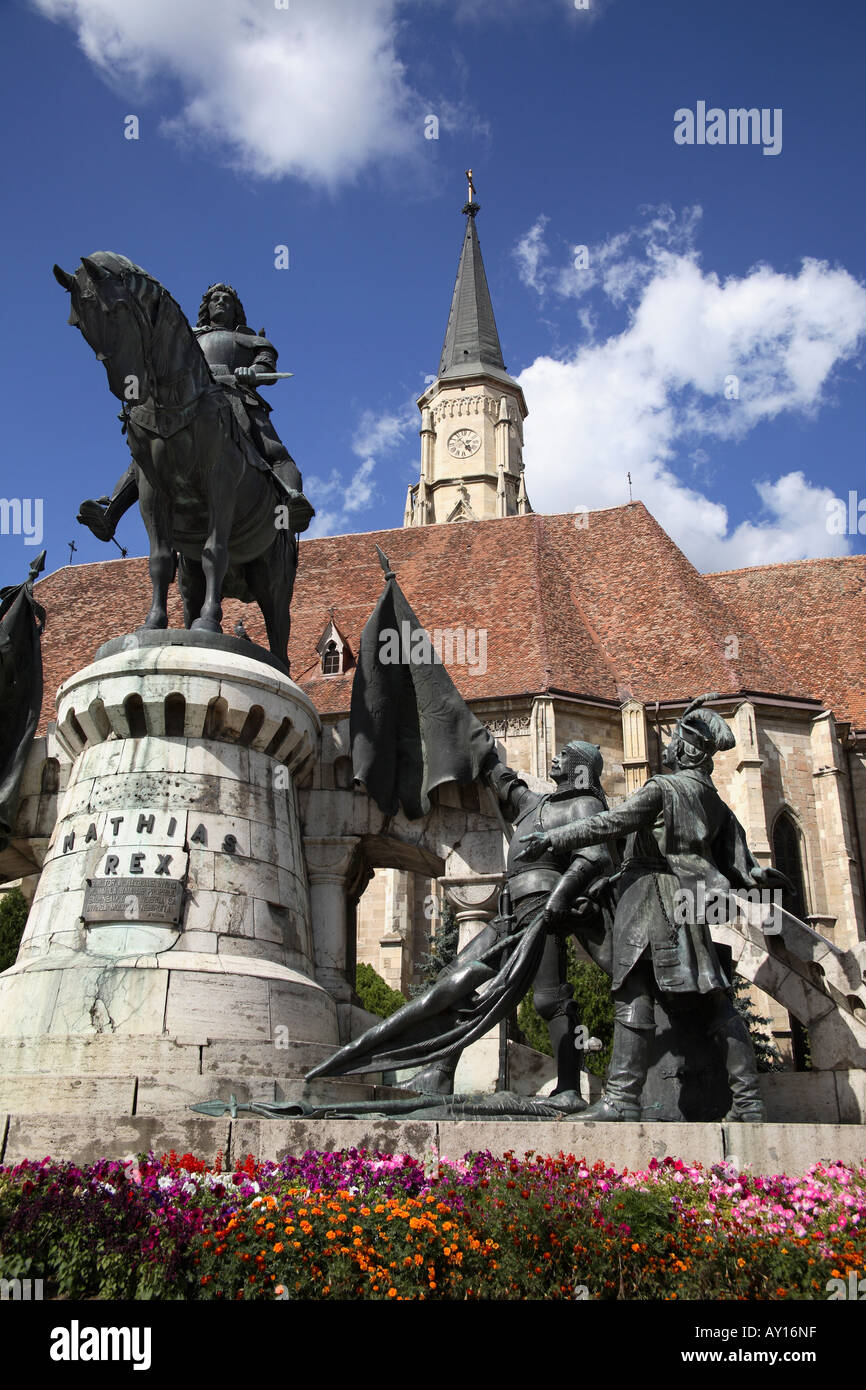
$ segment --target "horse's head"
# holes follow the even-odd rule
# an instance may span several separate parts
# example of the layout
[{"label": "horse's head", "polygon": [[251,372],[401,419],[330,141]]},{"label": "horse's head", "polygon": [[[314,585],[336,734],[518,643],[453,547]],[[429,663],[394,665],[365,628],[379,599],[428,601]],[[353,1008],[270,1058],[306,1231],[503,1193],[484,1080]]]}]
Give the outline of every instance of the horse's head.
[{"label": "horse's head", "polygon": [[56,264],[53,269],[56,280],[71,296],[69,324],[79,329],[97,357],[105,365],[111,391],[121,399],[130,398],[129,379],[136,378],[135,397],[146,395],[144,338],[152,328],[153,295],[147,293],[155,283],[139,268],[125,258],[108,252],[96,252],[91,256],[82,258],[81,266],[71,275]]}]

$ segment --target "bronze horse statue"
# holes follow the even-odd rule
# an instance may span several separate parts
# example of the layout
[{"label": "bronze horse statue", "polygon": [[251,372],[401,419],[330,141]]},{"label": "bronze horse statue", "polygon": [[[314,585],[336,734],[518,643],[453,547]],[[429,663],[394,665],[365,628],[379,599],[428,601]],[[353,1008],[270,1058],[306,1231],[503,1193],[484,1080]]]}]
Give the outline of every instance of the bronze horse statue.
[{"label": "bronze horse statue", "polygon": [[[138,488],[140,509],[148,536],[152,602],[143,629],[167,628],[167,592],[177,570],[187,629],[220,633],[223,595],[258,604],[264,617],[271,653],[288,668],[287,647],[290,629],[290,604],[299,553],[288,495],[236,421],[229,393],[218,383],[182,310],[163,286],[127,258],[108,252],[94,252],[72,275],[55,264],[54,276],[71,297],[70,324],[77,327],[105,367],[111,392],[120,400]],[[301,504],[312,512],[301,493]]]}]

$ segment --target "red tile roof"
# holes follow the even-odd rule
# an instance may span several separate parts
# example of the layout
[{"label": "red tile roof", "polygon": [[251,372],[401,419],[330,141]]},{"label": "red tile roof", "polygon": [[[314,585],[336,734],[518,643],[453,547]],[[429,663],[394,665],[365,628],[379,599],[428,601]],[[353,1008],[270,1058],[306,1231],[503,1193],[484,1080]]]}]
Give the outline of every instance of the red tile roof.
[{"label": "red tile roof", "polygon": [[851,722],[855,730],[866,731],[866,555],[858,555],[800,561],[706,575],[706,582],[724,601],[748,613],[766,649],[784,662],[810,694],[832,708],[837,718]]},{"label": "red tile roof", "polygon": [[[291,672],[324,715],[348,712],[352,673],[323,677],[315,647],[331,615],[356,655],[362,628],[382,591],[383,575],[374,549],[377,543],[389,558],[405,595],[428,630],[465,627],[487,630],[487,672],[474,674],[471,665],[449,665],[453,679],[467,700],[486,700],[554,691],[611,702],[684,699],[707,690],[735,693],[746,690],[796,697],[838,698],[832,680],[821,681],[800,655],[806,629],[795,577],[771,617],[737,576],[701,576],[640,503],[590,514],[582,527],[573,515],[539,515],[303,540],[292,609]],[[49,617],[43,641],[46,693],[42,727],[53,715],[53,694],[60,682],[92,659],[97,647],[110,637],[133,631],[143,620],[150,602],[146,559],[132,558],[63,568],[40,581],[37,591]],[[229,634],[240,616],[253,639],[264,642],[263,625],[256,606],[226,601],[223,628]],[[170,624],[182,626],[180,598],[171,588]],[[740,643],[737,656],[727,658],[731,636]],[[866,682],[861,659],[859,686],[861,708]],[[802,567],[772,566],[792,575]],[[853,586],[857,568],[844,572]],[[829,599],[832,583],[820,592]]]}]

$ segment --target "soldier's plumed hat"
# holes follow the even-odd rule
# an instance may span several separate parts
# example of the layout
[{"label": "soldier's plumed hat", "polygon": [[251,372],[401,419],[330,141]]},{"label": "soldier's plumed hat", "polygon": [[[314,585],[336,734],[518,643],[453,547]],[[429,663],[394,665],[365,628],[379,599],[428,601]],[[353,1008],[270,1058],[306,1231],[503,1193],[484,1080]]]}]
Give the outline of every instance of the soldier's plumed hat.
[{"label": "soldier's plumed hat", "polygon": [[732,748],[736,741],[735,735],[726,721],[714,710],[705,708],[705,703],[718,697],[714,694],[706,694],[691,702],[677,723],[677,731],[684,741],[694,749],[709,755]]}]

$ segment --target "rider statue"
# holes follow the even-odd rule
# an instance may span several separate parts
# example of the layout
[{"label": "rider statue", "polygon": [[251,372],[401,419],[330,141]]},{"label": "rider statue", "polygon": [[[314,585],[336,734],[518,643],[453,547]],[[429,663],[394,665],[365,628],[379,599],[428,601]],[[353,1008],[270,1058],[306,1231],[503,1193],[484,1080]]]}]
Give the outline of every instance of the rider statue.
[{"label": "rider statue", "polygon": [[[230,397],[234,416],[241,434],[251,441],[262,463],[277,479],[280,492],[291,507],[292,531],[305,530],[314,513],[303,495],[301,474],[270,421],[271,406],[255,390],[259,377],[276,372],[277,350],[264,335],[264,329],[258,336],[247,326],[245,312],[238,294],[229,284],[215,283],[207,289],[202,299],[194,332],[214,378]],[[77,519],[89,528],[98,539],[108,541],[113,538],[119,520],[139,498],[134,469],[131,463],[111,495],[82,502]]]}]

